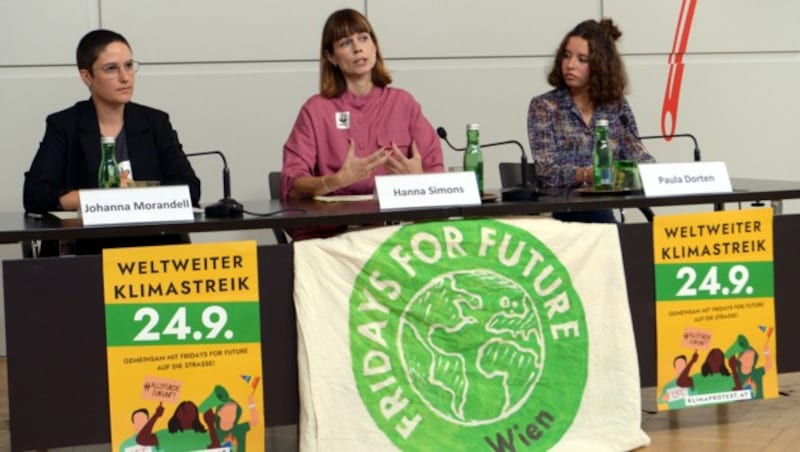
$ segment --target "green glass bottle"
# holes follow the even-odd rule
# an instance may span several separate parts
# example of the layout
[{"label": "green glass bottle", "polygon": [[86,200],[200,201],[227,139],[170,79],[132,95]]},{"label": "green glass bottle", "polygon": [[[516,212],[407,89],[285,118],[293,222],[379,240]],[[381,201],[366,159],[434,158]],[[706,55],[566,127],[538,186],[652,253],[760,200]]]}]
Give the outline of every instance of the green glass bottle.
[{"label": "green glass bottle", "polygon": [[484,189],[483,184],[483,156],[479,142],[479,124],[467,124],[467,145],[464,152],[463,165],[464,171],[473,171],[476,175],[478,190],[482,194]]},{"label": "green glass bottle", "polygon": [[98,188],[111,188],[120,187],[120,173],[116,158],[115,138],[111,137],[101,137],[101,156],[98,174]]},{"label": "green glass bottle", "polygon": [[607,119],[597,119],[595,129],[595,138],[593,154],[594,182],[594,186],[595,190],[612,190],[614,187],[614,166],[613,155],[609,141],[609,124]]}]

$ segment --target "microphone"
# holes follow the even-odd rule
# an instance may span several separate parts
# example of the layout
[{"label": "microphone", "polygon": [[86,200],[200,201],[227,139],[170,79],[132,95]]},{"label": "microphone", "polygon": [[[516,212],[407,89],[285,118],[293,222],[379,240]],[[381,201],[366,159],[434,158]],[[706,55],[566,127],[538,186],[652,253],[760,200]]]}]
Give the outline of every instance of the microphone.
[{"label": "microphone", "polygon": [[[441,127],[437,127],[436,131],[438,136],[445,141],[448,146],[453,150],[459,152],[463,152],[467,148],[456,148],[450,141],[449,143],[447,132],[444,127],[439,126]],[[484,146],[486,145],[481,145]]]},{"label": "microphone", "polygon": [[[664,139],[669,142],[673,137],[685,138],[690,138],[693,142],[694,146],[693,157],[695,162],[701,161],[701,156],[699,146],[695,136],[689,133],[679,133],[681,134],[661,135],[641,136],[637,136],[638,140],[659,139]],[[629,127],[629,121],[628,117],[624,114],[620,114],[619,119],[624,127]]]},{"label": "microphone", "polygon": [[[503,201],[518,201],[531,200],[537,197],[539,193],[537,189],[529,184],[528,175],[528,161],[524,146],[518,140],[508,140],[492,143],[480,144],[481,148],[485,148],[504,145],[513,144],[517,145],[521,152],[520,156],[521,170],[521,185],[501,189],[501,196]],[[459,152],[463,152],[467,148],[456,148],[453,144],[448,141],[446,128],[439,126],[436,130],[438,136],[445,141],[448,146],[453,150]]]},{"label": "microphone", "polygon": [[205,151],[184,154],[188,157],[200,156],[216,154],[220,156],[223,162],[223,198],[216,203],[209,205],[205,207],[205,216],[212,218],[228,218],[241,217],[244,209],[242,204],[231,198],[230,179],[230,173],[225,156],[221,151],[217,150]]}]

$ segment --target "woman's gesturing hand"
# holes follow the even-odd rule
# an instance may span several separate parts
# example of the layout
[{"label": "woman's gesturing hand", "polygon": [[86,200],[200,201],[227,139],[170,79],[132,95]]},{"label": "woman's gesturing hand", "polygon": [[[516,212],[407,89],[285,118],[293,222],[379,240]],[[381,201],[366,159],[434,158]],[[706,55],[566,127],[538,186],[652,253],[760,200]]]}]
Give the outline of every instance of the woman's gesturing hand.
[{"label": "woman's gesturing hand", "polygon": [[392,152],[390,149],[380,148],[368,156],[361,158],[355,156],[355,143],[350,139],[348,149],[344,163],[337,174],[340,186],[347,186],[370,177],[374,173],[375,169],[385,164],[389,158]]},{"label": "woman's gesturing hand", "polygon": [[393,141],[390,156],[386,162],[386,166],[389,172],[395,174],[419,174],[423,172],[422,161],[416,142],[412,142],[410,147],[411,151],[411,157],[406,157],[396,144]]}]

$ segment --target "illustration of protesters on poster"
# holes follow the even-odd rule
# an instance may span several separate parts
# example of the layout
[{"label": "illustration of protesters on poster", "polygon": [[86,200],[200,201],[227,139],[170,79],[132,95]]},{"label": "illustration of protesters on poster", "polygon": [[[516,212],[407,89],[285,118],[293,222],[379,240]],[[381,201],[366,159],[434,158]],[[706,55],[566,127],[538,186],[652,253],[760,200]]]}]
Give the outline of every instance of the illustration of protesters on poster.
[{"label": "illustration of protesters on poster", "polygon": [[264,450],[262,371],[257,255],[255,242],[228,243],[104,250],[103,265],[112,450],[126,452],[207,450],[239,452]]},{"label": "illustration of protesters on poster", "polygon": [[656,289],[658,388],[657,400],[659,410],[664,410],[748,400],[778,397],[777,366],[775,362],[775,337],[772,217],[771,208],[656,217],[653,225]]}]

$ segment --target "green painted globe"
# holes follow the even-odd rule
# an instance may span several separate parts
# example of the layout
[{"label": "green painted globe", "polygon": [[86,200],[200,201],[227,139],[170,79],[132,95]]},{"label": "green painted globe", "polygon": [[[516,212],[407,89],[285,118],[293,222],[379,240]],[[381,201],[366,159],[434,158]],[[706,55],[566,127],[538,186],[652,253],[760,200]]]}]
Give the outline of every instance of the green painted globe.
[{"label": "green painted globe", "polygon": [[514,281],[490,270],[477,269],[445,273],[432,280],[413,296],[402,315],[398,334],[400,354],[405,372],[415,392],[430,409],[442,418],[464,425],[480,425],[497,421],[507,417],[523,406],[534,390],[544,367],[545,349],[541,322],[534,303],[526,291]]}]

